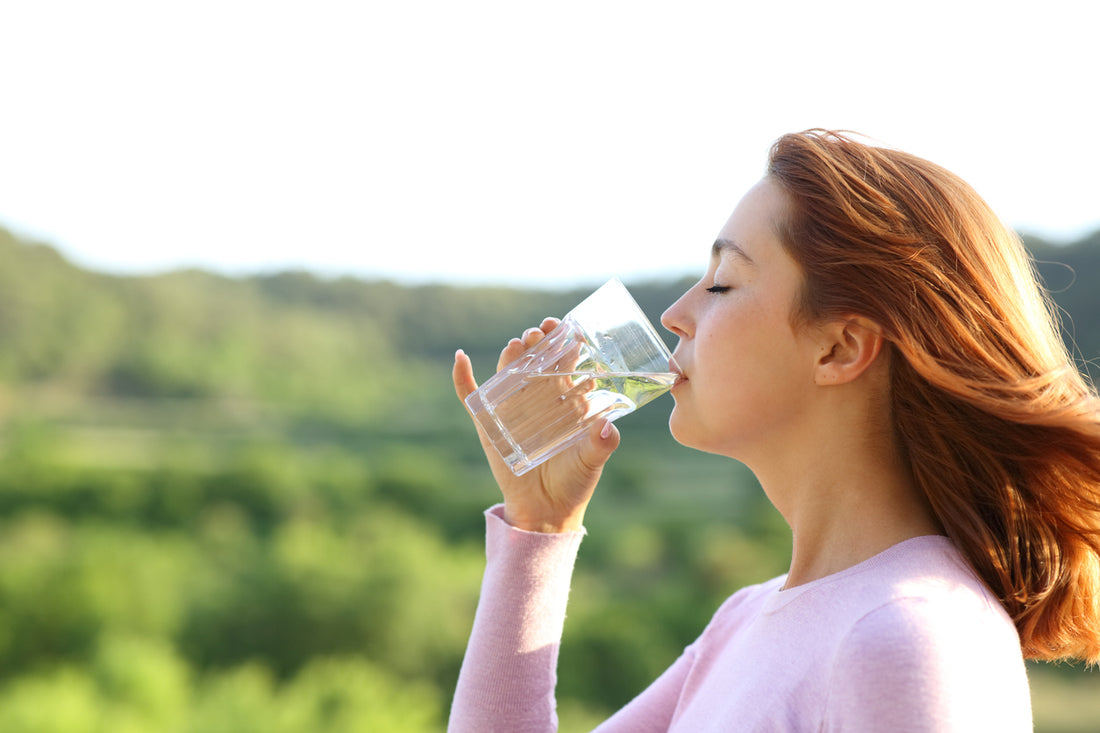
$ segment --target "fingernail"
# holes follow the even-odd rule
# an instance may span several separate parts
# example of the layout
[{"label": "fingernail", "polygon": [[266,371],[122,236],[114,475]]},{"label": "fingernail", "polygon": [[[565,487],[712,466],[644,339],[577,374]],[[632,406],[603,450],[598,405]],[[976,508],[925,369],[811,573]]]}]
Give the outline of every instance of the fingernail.
[{"label": "fingernail", "polygon": [[611,430],[611,420],[606,420],[602,428],[600,435],[602,439],[606,439],[609,437]]},{"label": "fingernail", "polygon": [[464,350],[460,348],[455,352],[455,358],[456,362],[458,360],[460,356],[464,356],[465,354]]}]

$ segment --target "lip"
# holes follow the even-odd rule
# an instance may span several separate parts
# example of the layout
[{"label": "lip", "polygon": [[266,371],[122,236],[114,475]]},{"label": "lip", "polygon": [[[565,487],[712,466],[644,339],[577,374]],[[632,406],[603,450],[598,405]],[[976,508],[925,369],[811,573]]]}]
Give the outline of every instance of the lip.
[{"label": "lip", "polygon": [[669,370],[678,376],[672,386],[673,389],[689,380],[677,363],[674,358],[669,360]]}]

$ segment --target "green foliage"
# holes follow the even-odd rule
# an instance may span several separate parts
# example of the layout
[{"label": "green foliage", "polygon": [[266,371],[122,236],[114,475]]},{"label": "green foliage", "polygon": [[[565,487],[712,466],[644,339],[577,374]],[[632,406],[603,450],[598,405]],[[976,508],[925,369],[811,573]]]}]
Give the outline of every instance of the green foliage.
[{"label": "green foliage", "polygon": [[[82,271],[43,245],[26,244],[0,231],[0,543],[0,731],[168,733],[359,731],[414,733],[442,729],[476,603],[483,562],[483,509],[497,499],[476,439],[449,383],[452,354],[458,346],[471,353],[480,379],[490,375],[503,342],[546,315],[561,315],[591,288],[557,292],[400,285],[290,273],[234,279],[193,271],[130,279]],[[589,531],[573,590],[559,672],[562,731],[586,730],[649,683],[697,635],[719,603],[736,588],[781,573],[788,558],[788,531],[743,467],[677,447],[667,433],[668,402],[660,401],[620,422],[625,437],[588,515]],[[1095,239],[1060,250],[1033,241],[1041,266],[1085,360],[1100,357],[1100,288],[1088,286],[1100,271],[1100,244]],[[1083,694],[1095,694],[1095,678],[1079,670],[1051,674],[1044,666],[1038,675],[1036,711],[1058,731],[1094,729],[1064,713]],[[689,283],[631,283],[631,289],[653,320]]]},{"label": "green foliage", "polygon": [[409,683],[358,657],[316,657],[285,682],[280,682],[260,664],[245,664],[199,677],[171,647],[159,641],[136,638],[108,638],[86,667],[69,666],[23,676],[0,688],[0,729],[12,733],[293,733],[308,731],[402,733],[437,731],[441,715],[439,691],[424,682]]}]

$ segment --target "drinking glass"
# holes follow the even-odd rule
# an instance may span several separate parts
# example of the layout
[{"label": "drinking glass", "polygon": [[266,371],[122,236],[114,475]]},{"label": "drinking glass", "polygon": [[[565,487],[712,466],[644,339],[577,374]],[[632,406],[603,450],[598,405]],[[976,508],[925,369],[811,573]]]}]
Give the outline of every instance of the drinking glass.
[{"label": "drinking glass", "polygon": [[483,384],[465,399],[468,409],[514,474],[521,476],[581,439],[592,422],[605,418],[613,420],[636,410],[672,388],[679,374],[670,352],[624,285],[615,277],[594,292],[563,317],[558,327]]}]

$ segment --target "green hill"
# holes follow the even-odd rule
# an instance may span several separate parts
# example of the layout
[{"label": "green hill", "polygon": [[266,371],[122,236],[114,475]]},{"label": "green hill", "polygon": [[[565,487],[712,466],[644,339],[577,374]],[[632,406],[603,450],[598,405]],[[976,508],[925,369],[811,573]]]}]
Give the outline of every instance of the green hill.
[{"label": "green hill", "polygon": [[[234,279],[194,270],[144,277],[116,277],[77,268],[48,246],[23,242],[0,230],[0,618],[0,731],[424,731],[441,729],[476,600],[483,556],[481,512],[496,496],[472,431],[449,383],[453,351],[463,346],[485,379],[506,339],[546,315],[561,315],[592,288],[541,292],[321,278],[301,271]],[[579,730],[637,693],[694,638],[722,598],[738,586],[782,571],[786,561],[787,531],[744,470],[727,461],[681,449],[667,436],[668,399],[621,420],[625,439],[593,505],[561,660],[562,731]],[[1084,358],[1100,358],[1100,235],[1061,249],[1029,239]],[[654,321],[690,282],[627,283]],[[1037,712],[1044,704],[1096,680],[1073,670],[1057,675],[1038,672]]]}]

